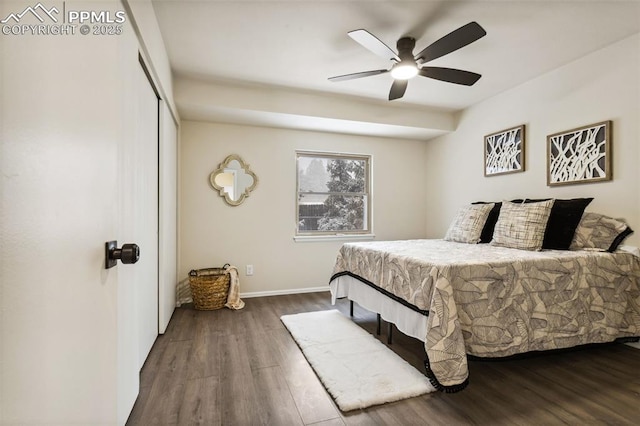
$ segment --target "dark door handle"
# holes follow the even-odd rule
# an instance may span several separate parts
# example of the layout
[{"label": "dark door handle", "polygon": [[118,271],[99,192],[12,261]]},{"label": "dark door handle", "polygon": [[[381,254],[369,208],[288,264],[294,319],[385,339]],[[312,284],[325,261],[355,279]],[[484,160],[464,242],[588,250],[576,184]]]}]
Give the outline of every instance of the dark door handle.
[{"label": "dark door handle", "polygon": [[123,244],[122,248],[117,248],[117,241],[105,242],[105,268],[108,269],[116,265],[118,259],[124,264],[134,264],[139,260],[140,252],[139,245],[131,243]]}]

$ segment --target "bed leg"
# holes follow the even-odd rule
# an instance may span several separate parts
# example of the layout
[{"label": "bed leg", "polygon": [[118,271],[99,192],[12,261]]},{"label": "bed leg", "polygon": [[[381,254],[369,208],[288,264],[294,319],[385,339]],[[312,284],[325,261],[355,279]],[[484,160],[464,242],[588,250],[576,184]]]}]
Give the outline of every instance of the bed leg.
[{"label": "bed leg", "polygon": [[350,316],[353,317],[354,305],[354,304],[353,300],[350,300]]},{"label": "bed leg", "polygon": [[376,334],[379,335],[381,334],[381,316],[378,312],[377,317],[377,325]]},{"label": "bed leg", "polygon": [[392,343],[392,324],[390,321],[388,324],[388,333],[387,344],[391,345]]}]

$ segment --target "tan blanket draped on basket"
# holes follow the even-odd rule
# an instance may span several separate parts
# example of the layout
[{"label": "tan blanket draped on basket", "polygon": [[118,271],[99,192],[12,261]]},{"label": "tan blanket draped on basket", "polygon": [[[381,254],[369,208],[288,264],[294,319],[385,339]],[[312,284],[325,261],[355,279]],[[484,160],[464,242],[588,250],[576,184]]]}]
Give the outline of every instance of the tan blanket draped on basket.
[{"label": "tan blanket draped on basket", "polygon": [[230,266],[225,270],[230,276],[230,283],[227,300],[225,307],[236,310],[242,309],[246,304],[240,299],[239,294],[239,274],[238,269],[234,266]]}]

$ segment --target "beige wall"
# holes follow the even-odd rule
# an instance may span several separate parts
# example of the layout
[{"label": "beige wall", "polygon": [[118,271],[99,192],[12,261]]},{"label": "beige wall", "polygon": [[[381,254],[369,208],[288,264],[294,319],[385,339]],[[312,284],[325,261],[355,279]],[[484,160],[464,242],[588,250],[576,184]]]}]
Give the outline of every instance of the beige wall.
[{"label": "beige wall", "polygon": [[[427,142],[427,200],[430,205],[437,204],[442,208],[429,208],[427,216],[427,233],[429,237],[442,237],[457,207],[475,200],[499,200],[520,197],[553,197],[558,198],[595,197],[587,210],[624,218],[637,232],[625,241],[626,244],[640,245],[640,197],[638,165],[640,161],[640,35],[635,35],[479,104],[462,112],[457,131]],[[605,120],[613,120],[613,180],[608,182],[552,187],[546,187],[546,135]],[[526,172],[490,177],[483,177],[483,135],[524,123],[526,127]]]},{"label": "beige wall", "polygon": [[[425,201],[426,181],[424,165],[426,161],[424,142],[270,128],[183,121],[181,127],[180,176],[180,279],[186,278],[189,269],[223,265],[226,261],[239,267],[241,272],[241,292],[263,294],[310,289],[327,286],[341,241],[321,242],[294,242],[295,218],[295,184],[296,180],[295,149],[369,154],[373,155],[373,230],[378,240],[416,238],[424,237],[427,206]],[[239,154],[258,176],[259,182],[255,191],[239,207],[229,207],[209,184],[208,175],[231,153]],[[244,274],[246,264],[254,264],[255,274],[247,278]]]}]

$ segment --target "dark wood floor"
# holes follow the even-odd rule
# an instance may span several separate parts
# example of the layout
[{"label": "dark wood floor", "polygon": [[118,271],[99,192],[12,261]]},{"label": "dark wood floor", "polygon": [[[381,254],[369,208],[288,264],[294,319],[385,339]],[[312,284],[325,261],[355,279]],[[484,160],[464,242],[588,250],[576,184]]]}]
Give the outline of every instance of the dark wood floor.
[{"label": "dark wood floor", "polygon": [[[127,425],[169,424],[242,425],[455,425],[474,424],[491,425],[618,424],[640,424],[640,350],[623,345],[611,345],[570,352],[547,354],[525,359],[494,362],[470,361],[470,386],[457,394],[434,393],[398,402],[347,413],[340,413],[278,317],[285,314],[336,308],[348,316],[348,301],[340,301],[334,308],[330,303],[329,293],[304,294],[246,299],[246,308],[242,310],[197,311],[190,307],[177,308],[166,333],[158,338],[141,372],[141,391]],[[391,348],[403,358],[421,370],[424,353],[421,342],[396,332]],[[369,331],[375,333],[376,315],[356,306],[353,320]],[[381,341],[386,342],[384,326]]]}]

